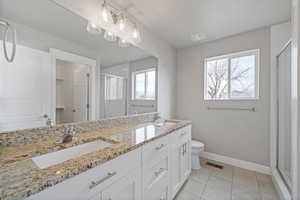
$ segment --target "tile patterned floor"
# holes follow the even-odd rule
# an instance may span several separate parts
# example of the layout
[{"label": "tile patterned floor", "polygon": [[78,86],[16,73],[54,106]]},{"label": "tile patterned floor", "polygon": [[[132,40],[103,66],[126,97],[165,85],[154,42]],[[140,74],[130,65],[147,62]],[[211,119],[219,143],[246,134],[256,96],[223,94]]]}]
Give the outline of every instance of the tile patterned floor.
[{"label": "tile patterned floor", "polygon": [[206,165],[207,160],[201,160],[202,168],[199,170],[193,170],[189,179],[177,195],[175,200],[279,200],[270,176],[252,171],[247,170],[231,166],[226,164],[220,163],[214,161],[210,161],[210,162],[223,165],[224,167],[223,169],[219,169]]}]

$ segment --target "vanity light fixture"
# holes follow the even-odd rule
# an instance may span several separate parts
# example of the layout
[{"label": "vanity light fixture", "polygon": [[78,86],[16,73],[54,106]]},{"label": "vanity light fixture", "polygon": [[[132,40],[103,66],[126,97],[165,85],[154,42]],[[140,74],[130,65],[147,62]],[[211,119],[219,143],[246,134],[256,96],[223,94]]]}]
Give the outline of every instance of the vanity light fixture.
[{"label": "vanity light fixture", "polygon": [[87,27],[87,31],[92,34],[100,34],[104,29],[104,39],[108,41],[114,42],[118,40],[119,47],[127,47],[131,44],[136,44],[141,42],[141,36],[140,31],[136,23],[129,19],[125,12],[118,9],[110,4],[108,4],[106,0],[104,0],[99,9],[98,13],[96,13],[97,17],[96,16],[97,20],[94,19],[89,21]]},{"label": "vanity light fixture", "polygon": [[117,40],[117,39],[116,35],[112,32],[108,30],[106,30],[104,35],[104,39],[108,41],[113,42]]}]

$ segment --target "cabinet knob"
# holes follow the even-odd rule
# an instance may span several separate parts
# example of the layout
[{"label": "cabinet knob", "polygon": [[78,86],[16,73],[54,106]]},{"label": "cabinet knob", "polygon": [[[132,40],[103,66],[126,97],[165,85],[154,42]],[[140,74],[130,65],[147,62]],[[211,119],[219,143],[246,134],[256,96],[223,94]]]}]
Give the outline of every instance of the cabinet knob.
[{"label": "cabinet knob", "polygon": [[167,169],[163,168],[160,168],[157,172],[154,172],[155,176],[157,177],[163,172]]},{"label": "cabinet knob", "polygon": [[162,149],[165,145],[166,144],[161,144],[161,145],[156,147],[155,149],[158,150]]}]

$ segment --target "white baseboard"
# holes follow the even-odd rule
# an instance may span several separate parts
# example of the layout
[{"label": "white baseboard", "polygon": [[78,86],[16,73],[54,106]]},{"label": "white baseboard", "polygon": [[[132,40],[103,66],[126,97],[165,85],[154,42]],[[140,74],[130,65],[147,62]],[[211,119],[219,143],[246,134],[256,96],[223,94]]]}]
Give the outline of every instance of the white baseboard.
[{"label": "white baseboard", "polygon": [[253,171],[259,172],[265,174],[271,175],[271,171],[270,167],[266,166],[251,162],[241,160],[225,156],[213,153],[207,152],[202,152],[201,157],[212,160],[235,166],[236,167],[242,168]]}]

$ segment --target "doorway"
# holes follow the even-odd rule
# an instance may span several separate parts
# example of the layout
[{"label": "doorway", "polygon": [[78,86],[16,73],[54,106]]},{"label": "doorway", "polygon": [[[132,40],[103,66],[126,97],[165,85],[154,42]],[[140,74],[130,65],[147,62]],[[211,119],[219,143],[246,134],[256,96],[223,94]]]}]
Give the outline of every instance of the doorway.
[{"label": "doorway", "polygon": [[50,49],[50,53],[52,58],[52,112],[51,116],[55,124],[71,123],[75,122],[95,120],[97,115],[97,97],[98,93],[96,88],[97,84],[96,71],[96,60],[91,59],[74,54],[55,49]]},{"label": "doorway", "polygon": [[58,59],[56,63],[56,124],[70,123],[84,121],[89,121],[89,99],[91,99],[89,90],[90,86],[90,76],[91,70],[89,66],[84,64],[79,64],[71,62]]}]

